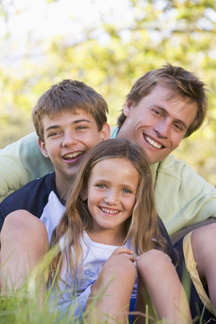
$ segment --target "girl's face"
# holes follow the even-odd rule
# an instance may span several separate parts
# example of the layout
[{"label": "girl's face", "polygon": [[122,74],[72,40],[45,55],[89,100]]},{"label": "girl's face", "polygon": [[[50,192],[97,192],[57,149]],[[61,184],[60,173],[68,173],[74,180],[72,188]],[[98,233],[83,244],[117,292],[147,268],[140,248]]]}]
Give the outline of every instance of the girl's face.
[{"label": "girl's face", "polygon": [[96,164],[92,170],[88,182],[87,192],[88,206],[89,210],[92,216],[92,227],[90,231],[91,233],[95,233],[105,229],[113,231],[116,234],[125,234],[125,228],[124,223],[132,213],[133,207],[135,203],[137,187],[139,179],[139,175],[137,171],[130,161],[124,158],[114,158],[101,161]]}]

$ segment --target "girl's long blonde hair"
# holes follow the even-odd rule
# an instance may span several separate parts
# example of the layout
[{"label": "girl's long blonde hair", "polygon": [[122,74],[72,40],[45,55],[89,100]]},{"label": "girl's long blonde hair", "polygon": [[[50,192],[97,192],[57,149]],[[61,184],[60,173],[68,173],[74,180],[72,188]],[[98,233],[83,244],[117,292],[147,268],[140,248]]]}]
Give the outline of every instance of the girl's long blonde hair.
[{"label": "girl's long blonde hair", "polygon": [[[83,201],[82,196],[83,192],[87,189],[88,181],[92,170],[97,163],[105,159],[123,158],[129,160],[138,172],[139,176],[139,181],[136,194],[136,199],[132,214],[126,222],[127,233],[124,243],[130,238],[132,248],[136,254],[140,254],[152,249],[160,249],[168,253],[168,248],[165,240],[161,234],[158,225],[158,218],[156,213],[153,188],[152,178],[148,160],[142,148],[136,144],[134,144],[124,139],[111,139],[102,142],[89,151],[82,163],[76,178],[71,187],[66,206],[66,210],[52,235],[51,242],[51,246],[55,245],[65,234],[66,240],[66,246],[63,252],[63,259],[62,252],[57,255],[52,262],[50,276],[51,280],[60,276],[55,272],[62,267],[62,259],[67,260],[69,272],[69,268],[75,276],[77,269],[79,272],[83,259],[83,253],[80,242],[80,238],[83,237],[83,232],[88,231],[91,227],[92,221],[92,217],[88,209],[87,201]],[[73,247],[73,257],[71,247]]]}]

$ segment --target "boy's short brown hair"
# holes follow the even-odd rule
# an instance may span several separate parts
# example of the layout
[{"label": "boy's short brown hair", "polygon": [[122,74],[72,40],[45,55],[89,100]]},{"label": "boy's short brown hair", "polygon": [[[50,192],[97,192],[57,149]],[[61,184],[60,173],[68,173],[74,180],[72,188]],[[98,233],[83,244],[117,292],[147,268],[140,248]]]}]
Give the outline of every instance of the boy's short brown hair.
[{"label": "boy's short brown hair", "polygon": [[95,120],[99,131],[101,131],[104,124],[107,120],[108,107],[106,102],[101,95],[97,93],[94,89],[88,86],[84,83],[79,81],[73,80],[64,80],[58,84],[54,85],[40,97],[35,107],[33,108],[32,115],[33,122],[38,136],[44,143],[44,136],[43,119],[45,115],[50,117],[55,116],[66,110],[76,112],[76,110],[80,109],[91,115]]},{"label": "boy's short brown hair", "polygon": [[[136,81],[126,98],[132,102],[135,108],[139,103],[145,96],[149,95],[155,86],[159,84],[169,89],[173,92],[173,97],[177,96],[192,103],[193,102],[197,103],[197,113],[195,119],[189,127],[185,135],[185,138],[189,136],[196,130],[201,126],[205,118],[207,110],[207,100],[205,92],[206,91],[204,83],[198,79],[195,75],[188,71],[187,71],[180,67],[173,66],[167,63],[166,65],[159,69],[148,72]],[[122,126],[126,118],[123,112],[122,112],[117,121],[119,128]]]}]

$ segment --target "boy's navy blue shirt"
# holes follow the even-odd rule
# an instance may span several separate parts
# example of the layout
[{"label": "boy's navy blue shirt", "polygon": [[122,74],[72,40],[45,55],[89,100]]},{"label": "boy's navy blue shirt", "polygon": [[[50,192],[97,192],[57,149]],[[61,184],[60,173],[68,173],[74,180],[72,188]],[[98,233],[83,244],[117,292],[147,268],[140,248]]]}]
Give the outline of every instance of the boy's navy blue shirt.
[{"label": "boy's navy blue shirt", "polygon": [[48,233],[49,240],[50,240],[52,232],[57,225],[59,221],[65,210],[65,208],[59,199],[57,194],[55,180],[55,173],[53,172],[39,179],[36,179],[10,195],[4,199],[4,200],[0,205],[0,230],[1,230],[5,219],[7,215],[14,211],[18,210],[23,209],[28,211],[35,216],[41,219],[45,225]]}]

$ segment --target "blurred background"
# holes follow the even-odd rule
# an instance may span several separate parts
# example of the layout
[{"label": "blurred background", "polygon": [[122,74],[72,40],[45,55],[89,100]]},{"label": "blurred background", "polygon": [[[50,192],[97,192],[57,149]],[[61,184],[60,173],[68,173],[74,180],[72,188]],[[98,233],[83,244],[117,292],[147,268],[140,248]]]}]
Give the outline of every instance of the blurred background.
[{"label": "blurred background", "polygon": [[178,159],[184,159],[196,171],[216,187],[216,156],[215,152],[216,140],[216,0],[176,0],[172,1],[166,0],[58,0],[0,0],[0,149],[34,130],[31,121],[31,111],[39,97],[53,84],[67,78],[80,80],[95,88],[106,100],[110,108],[109,120],[110,126],[115,126],[117,117],[124,103],[125,97],[136,80],[148,71],[162,66],[167,62],[180,66],[193,72],[204,81],[208,90],[209,107],[208,118],[200,130],[188,139],[184,139],[180,146],[174,153]]}]

